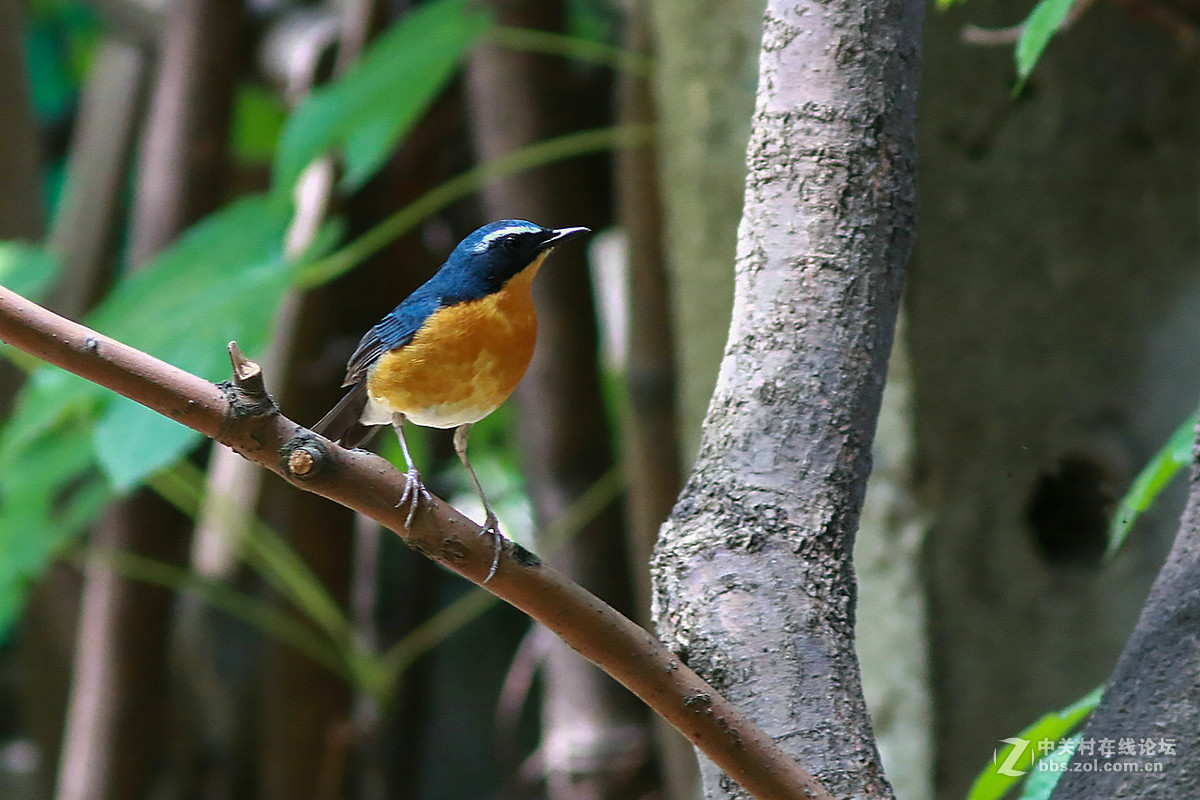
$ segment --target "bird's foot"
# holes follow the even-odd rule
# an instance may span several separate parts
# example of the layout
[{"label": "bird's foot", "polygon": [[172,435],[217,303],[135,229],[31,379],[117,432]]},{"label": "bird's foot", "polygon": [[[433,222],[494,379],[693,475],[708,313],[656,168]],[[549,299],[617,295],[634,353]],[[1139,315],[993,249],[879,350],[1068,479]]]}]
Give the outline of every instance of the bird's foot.
[{"label": "bird's foot", "polygon": [[494,513],[489,508],[484,525],[480,532],[480,536],[489,534],[493,536],[494,546],[494,556],[488,574],[483,582],[485,584],[491,580],[497,572],[502,551],[504,538],[500,531],[498,519]]},{"label": "bird's foot", "polygon": [[421,498],[424,498],[427,502],[432,500],[432,495],[425,487],[418,471],[414,468],[410,468],[406,474],[405,488],[395,508],[399,508],[408,503],[409,507],[406,519],[406,526],[411,528],[414,516]]}]

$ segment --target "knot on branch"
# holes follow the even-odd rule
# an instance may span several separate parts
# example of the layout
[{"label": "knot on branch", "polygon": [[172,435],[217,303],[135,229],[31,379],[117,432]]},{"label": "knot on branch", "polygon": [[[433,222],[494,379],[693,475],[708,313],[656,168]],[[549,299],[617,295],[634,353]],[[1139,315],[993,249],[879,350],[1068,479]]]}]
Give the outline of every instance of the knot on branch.
[{"label": "knot on branch", "polygon": [[318,476],[327,464],[329,459],[329,451],[323,442],[316,436],[306,432],[292,438],[283,445],[280,450],[281,463],[287,476],[298,482],[303,482]]},{"label": "knot on branch", "polygon": [[263,416],[278,411],[277,406],[266,390],[261,366],[245,357],[236,342],[230,342],[228,348],[233,374],[232,381],[224,381],[216,385],[223,391],[229,404],[230,413],[235,419],[250,416]]}]

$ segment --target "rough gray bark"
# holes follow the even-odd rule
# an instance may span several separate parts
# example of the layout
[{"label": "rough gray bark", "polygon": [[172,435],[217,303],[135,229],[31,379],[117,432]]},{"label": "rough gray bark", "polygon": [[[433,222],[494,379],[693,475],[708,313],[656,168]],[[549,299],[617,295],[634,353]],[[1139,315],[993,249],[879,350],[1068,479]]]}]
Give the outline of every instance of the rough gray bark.
[{"label": "rough gray bark", "polygon": [[[922,107],[921,229],[907,293],[914,375],[919,481],[930,524],[926,549],[939,797],[960,798],[976,772],[990,759],[998,739],[1013,735],[1041,714],[1072,702],[1108,677],[1177,526],[1180,493],[1141,519],[1126,549],[1105,569],[1097,561],[1104,544],[1106,514],[1131,478],[1193,407],[1200,392],[1200,287],[1196,267],[1200,172],[1200,90],[1193,65],[1180,59],[1168,35],[1138,24],[1108,4],[1097,4],[1047,50],[1022,98],[1011,100],[1012,49],[969,47],[959,37],[964,20],[998,26],[1022,19],[1030,4],[1008,1],[933,17],[928,25]],[[1040,492],[1042,514],[1031,513]]]},{"label": "rough gray bark", "polygon": [[[694,473],[662,534],[655,560],[656,618],[662,635],[689,663],[748,713],[836,795],[889,798],[860,690],[853,635],[855,589],[850,554],[871,459],[870,451],[913,226],[916,88],[922,4],[913,0],[819,3],[770,0],[764,22],[758,101],[749,151],[746,197],[736,268],[734,318]],[[706,797],[737,794],[708,762],[702,766]]]},{"label": "rough gray bark", "polygon": [[678,390],[683,458],[689,462],[696,450],[704,415],[716,378],[732,301],[733,275],[730,266],[737,247],[737,221],[741,215],[746,166],[745,155],[753,109],[764,0],[653,0],[649,5],[656,43],[655,74],[665,219],[664,246],[672,290],[672,312],[677,332]]},{"label": "rough gray bark", "polygon": [[[1052,796],[1056,800],[1085,800],[1102,797],[1154,800],[1200,796],[1200,753],[1195,746],[1197,730],[1200,726],[1200,556],[1200,443],[1194,446],[1190,495],[1175,544],[1153,586],[1136,627],[1120,657],[1102,701],[1082,733],[1085,741],[1134,739],[1139,747],[1148,740],[1152,751],[1109,758],[1077,754],[1071,764],[1081,770],[1064,774]],[[1100,765],[1122,763],[1129,771],[1087,770],[1086,762]]]}]

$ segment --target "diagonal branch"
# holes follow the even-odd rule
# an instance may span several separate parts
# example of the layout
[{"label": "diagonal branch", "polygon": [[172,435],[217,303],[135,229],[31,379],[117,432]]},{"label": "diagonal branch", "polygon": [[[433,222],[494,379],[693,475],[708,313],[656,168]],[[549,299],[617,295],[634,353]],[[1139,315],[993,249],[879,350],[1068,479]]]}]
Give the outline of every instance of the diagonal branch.
[{"label": "diagonal branch", "polygon": [[[404,488],[404,478],[386,460],[365,451],[342,449],[283,416],[263,389],[261,371],[231,346],[235,381],[216,385],[54,314],[0,286],[0,340],[149,407],[213,439],[297,486],[356,510],[397,533],[410,546],[449,569],[482,586],[493,557],[493,544],[476,525],[436,497],[416,516],[411,530],[404,525],[407,509],[394,507]],[[537,556],[514,543],[506,543],[498,572],[485,588],[542,623],[576,650],[626,686],[685,735],[754,796],[763,800],[790,800],[800,797],[833,800],[817,781],[652,636],[575,583],[541,563]]]}]

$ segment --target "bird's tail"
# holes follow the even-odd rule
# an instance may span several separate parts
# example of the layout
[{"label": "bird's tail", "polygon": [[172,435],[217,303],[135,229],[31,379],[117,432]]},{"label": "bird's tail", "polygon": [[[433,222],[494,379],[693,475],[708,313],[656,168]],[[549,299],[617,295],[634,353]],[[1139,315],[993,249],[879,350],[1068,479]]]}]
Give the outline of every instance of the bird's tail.
[{"label": "bird's tail", "polygon": [[312,431],[320,434],[347,447],[356,447],[366,442],[374,433],[374,428],[362,425],[359,421],[367,403],[367,393],[364,381],[354,385],[348,393],[318,422],[311,427]]}]

